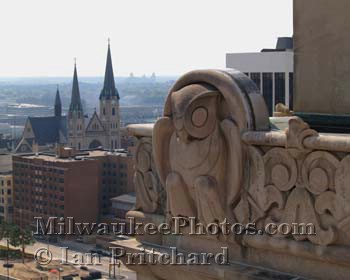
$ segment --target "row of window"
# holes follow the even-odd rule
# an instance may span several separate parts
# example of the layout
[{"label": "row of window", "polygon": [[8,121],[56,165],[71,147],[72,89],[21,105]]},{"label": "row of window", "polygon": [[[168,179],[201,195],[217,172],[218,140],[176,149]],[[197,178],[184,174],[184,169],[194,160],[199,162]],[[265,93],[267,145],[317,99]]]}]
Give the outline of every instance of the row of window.
[{"label": "row of window", "polygon": [[[263,96],[267,105],[270,116],[273,114],[273,109],[276,104],[281,103],[286,104],[285,96],[286,82],[286,74],[282,72],[272,73],[261,73],[257,72],[255,73],[246,73],[244,74],[249,75],[259,89]],[[287,86],[289,90],[289,94],[288,98],[289,103],[289,107],[292,111],[293,107],[293,73],[288,73],[289,77],[289,83]],[[275,89],[275,93],[273,97],[273,87]]]},{"label": "row of window", "polygon": [[[11,186],[11,180],[6,180],[6,184],[7,186]],[[4,186],[5,185],[5,181],[3,180],[1,180],[1,186]]]},{"label": "row of window", "polygon": [[58,174],[64,174],[64,170],[50,167],[40,166],[33,165],[29,164],[21,163],[14,163],[14,167],[16,168],[20,168],[34,170],[42,171],[46,172],[50,172]]},{"label": "row of window", "polygon": [[[42,180],[39,178],[34,181],[35,180],[31,180],[15,179],[15,184],[18,185],[28,185],[33,187],[36,186],[42,186],[45,190],[46,188],[51,189],[55,189],[59,187],[55,186],[42,184],[44,185],[40,185],[44,182],[43,181],[45,182],[45,180]],[[64,183],[64,179],[62,178],[58,178],[60,179],[53,180],[56,183],[62,184]],[[51,180],[47,180],[50,181],[52,181]],[[61,186],[60,188],[62,188]]]},{"label": "row of window", "polygon": [[[7,194],[10,195],[11,195],[12,191],[11,189],[7,189]],[[4,195],[6,191],[5,189],[1,189],[1,195]]]},{"label": "row of window", "polygon": [[[63,193],[64,192],[64,188],[62,187],[42,185],[32,185],[32,187],[33,187],[39,191],[42,191],[42,189],[48,189],[54,191],[58,191],[58,190]],[[15,188],[15,190],[14,190],[16,194],[19,193],[23,192],[26,193],[33,192],[33,189],[25,188]]]},{"label": "row of window", "polygon": [[[112,115],[115,116],[116,114],[116,109],[114,106],[112,109]],[[106,115],[106,108],[103,108],[102,112],[103,110],[103,115]]]},{"label": "row of window", "polygon": [[[9,214],[13,213],[13,208],[14,207],[10,206],[7,208],[8,212],[9,213],[11,213]],[[4,213],[5,212],[5,208],[2,206],[0,206],[0,213]]]},{"label": "row of window", "polygon": [[[12,203],[12,198],[10,197],[7,198],[7,203],[10,204]],[[3,205],[5,203],[5,199],[2,197],[1,196],[0,200]]]},{"label": "row of window", "polygon": [[[49,198],[61,201],[63,202],[64,200],[64,196],[59,196],[56,194],[49,194],[41,192],[36,191],[32,191],[29,193],[33,196],[37,196],[45,198],[43,199]],[[27,197],[29,196],[23,195],[18,193],[18,195],[16,192],[16,199],[18,199],[24,201],[32,201],[32,197]]]}]

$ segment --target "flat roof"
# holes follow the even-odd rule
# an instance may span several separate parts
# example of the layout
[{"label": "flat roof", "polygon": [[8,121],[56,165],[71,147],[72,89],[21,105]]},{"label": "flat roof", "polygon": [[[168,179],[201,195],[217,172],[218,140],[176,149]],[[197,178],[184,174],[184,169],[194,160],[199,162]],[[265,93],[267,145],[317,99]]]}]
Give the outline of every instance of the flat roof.
[{"label": "flat roof", "polygon": [[45,161],[56,162],[71,162],[85,160],[92,160],[96,158],[110,156],[114,156],[125,157],[128,155],[127,152],[114,151],[102,150],[89,150],[87,151],[82,151],[78,153],[71,157],[59,157],[55,154],[44,153],[32,154],[17,155],[17,157],[29,159],[40,159]]}]

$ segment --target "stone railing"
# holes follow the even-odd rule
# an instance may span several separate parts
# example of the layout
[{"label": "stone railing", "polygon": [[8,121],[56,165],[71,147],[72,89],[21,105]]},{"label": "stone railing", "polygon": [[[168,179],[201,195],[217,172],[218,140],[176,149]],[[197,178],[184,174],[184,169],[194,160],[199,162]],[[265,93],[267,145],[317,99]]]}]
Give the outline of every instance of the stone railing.
[{"label": "stone railing", "polygon": [[[256,234],[213,239],[201,236],[179,236],[170,238],[159,235],[150,237],[144,235],[137,240],[167,247],[175,246],[184,251],[201,251],[227,245],[230,250],[230,260],[238,261],[305,276],[327,279],[345,279],[350,272],[350,135],[320,135],[299,118],[290,116],[286,131],[271,130],[265,104],[254,84],[240,72],[208,71],[193,71],[181,77],[170,91],[164,110],[164,116],[153,125],[132,125],[127,129],[139,140],[135,155],[135,185],[137,196],[136,210],[127,214],[143,221],[161,222],[170,221],[172,217],[194,217],[205,225],[226,219],[229,223],[254,224],[263,231],[268,224],[282,225],[307,224],[313,226],[314,234],[294,234],[282,235]],[[214,278],[221,278],[217,275],[210,275]]]}]

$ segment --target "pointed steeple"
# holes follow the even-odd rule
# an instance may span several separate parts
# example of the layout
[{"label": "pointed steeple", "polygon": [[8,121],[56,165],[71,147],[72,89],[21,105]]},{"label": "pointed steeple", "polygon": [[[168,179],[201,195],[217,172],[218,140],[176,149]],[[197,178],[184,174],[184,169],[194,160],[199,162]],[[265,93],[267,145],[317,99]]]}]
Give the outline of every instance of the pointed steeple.
[{"label": "pointed steeple", "polygon": [[59,91],[58,85],[57,84],[57,89],[56,94],[54,108],[55,116],[57,117],[61,117],[62,113],[62,107]]},{"label": "pointed steeple", "polygon": [[102,99],[109,99],[114,96],[116,96],[119,100],[119,94],[116,88],[115,83],[113,69],[111,55],[110,46],[110,42],[108,39],[108,45],[107,58],[105,71],[104,84],[99,98]]},{"label": "pointed steeple", "polygon": [[80,96],[79,86],[77,72],[76,63],[75,61],[74,68],[74,72],[72,90],[71,101],[69,109],[69,111],[82,111],[82,105],[81,101]]}]

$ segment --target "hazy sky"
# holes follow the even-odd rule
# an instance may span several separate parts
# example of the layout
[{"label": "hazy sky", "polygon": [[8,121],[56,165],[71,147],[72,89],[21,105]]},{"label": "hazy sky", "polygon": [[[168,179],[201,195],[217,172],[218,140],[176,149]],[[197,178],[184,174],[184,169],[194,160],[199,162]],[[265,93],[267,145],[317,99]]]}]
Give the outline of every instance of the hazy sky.
[{"label": "hazy sky", "polygon": [[114,68],[117,76],[126,75],[132,72],[136,75],[149,75],[154,72],[159,75],[180,74],[192,69],[225,67],[225,53],[230,52],[253,52],[265,47],[274,47],[278,36],[291,36],[293,31],[292,24],[292,0],[146,0],[0,0],[0,77],[9,76],[71,76],[73,71],[73,58],[77,57],[78,72],[80,76],[103,76],[107,44],[107,37],[111,37],[111,47]]}]

